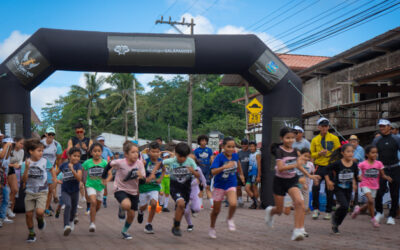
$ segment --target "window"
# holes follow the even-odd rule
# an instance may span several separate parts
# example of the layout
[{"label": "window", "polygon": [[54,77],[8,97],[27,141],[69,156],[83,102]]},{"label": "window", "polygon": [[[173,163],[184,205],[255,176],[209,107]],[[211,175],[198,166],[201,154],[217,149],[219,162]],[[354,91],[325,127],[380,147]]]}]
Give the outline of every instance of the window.
[{"label": "window", "polygon": [[330,91],[330,105],[338,105],[342,104],[342,89],[340,88],[336,88],[331,90]]}]

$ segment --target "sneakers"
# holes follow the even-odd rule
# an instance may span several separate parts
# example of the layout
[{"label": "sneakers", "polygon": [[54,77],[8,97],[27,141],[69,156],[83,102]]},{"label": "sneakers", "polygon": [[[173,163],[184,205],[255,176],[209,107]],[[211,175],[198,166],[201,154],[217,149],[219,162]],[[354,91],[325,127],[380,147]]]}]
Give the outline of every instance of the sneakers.
[{"label": "sneakers", "polygon": [[72,231],[71,226],[67,225],[64,227],[64,236],[68,236],[71,232]]},{"label": "sneakers", "polygon": [[77,207],[78,209],[82,209],[83,207],[78,204]]},{"label": "sneakers", "polygon": [[353,213],[351,215],[352,219],[355,219],[360,213],[360,208],[357,204],[357,206],[355,206]]},{"label": "sneakers", "polygon": [[95,232],[96,228],[95,224],[92,222],[91,221],[89,228],[89,232]]},{"label": "sneakers", "polygon": [[375,218],[375,219],[379,224],[382,218],[383,218],[383,214],[379,212],[377,212],[374,218]]},{"label": "sneakers", "polygon": [[12,212],[11,208],[8,208],[7,211],[7,216],[10,218],[15,218],[16,217],[15,213]]},{"label": "sneakers", "polygon": [[46,226],[46,222],[44,218],[42,220],[38,220],[37,218],[38,228],[40,230],[44,230]]},{"label": "sneakers", "polygon": [[217,238],[216,234],[216,230],[214,228],[210,228],[209,231],[208,235],[209,235],[210,238],[215,239]]},{"label": "sneakers", "polygon": [[232,232],[235,231],[236,231],[236,227],[234,222],[233,219],[228,220],[230,219],[227,220],[228,226],[228,230]]},{"label": "sneakers", "polygon": [[301,229],[297,229],[297,228],[293,230],[293,233],[291,239],[293,241],[299,241],[303,240],[305,236],[304,235],[302,230]]},{"label": "sneakers", "polygon": [[316,209],[313,211],[312,218],[313,219],[315,220],[318,219],[318,218],[320,214],[319,210],[317,209]]},{"label": "sneakers", "polygon": [[[65,205],[62,205],[61,208],[63,211],[65,209]],[[80,207],[78,204],[78,208],[81,208],[83,207]]]},{"label": "sneakers", "polygon": [[90,209],[88,209],[85,211],[85,215],[90,215]]},{"label": "sneakers", "polygon": [[388,217],[386,224],[389,225],[395,225],[395,221],[393,217]]},{"label": "sneakers", "polygon": [[154,234],[153,228],[151,224],[147,224],[144,229],[144,232],[147,234]]},{"label": "sneakers", "polygon": [[52,211],[51,211],[48,209],[45,210],[45,215],[49,217],[53,215]]},{"label": "sneakers", "polygon": [[120,207],[119,206],[118,217],[121,221],[125,220],[125,211]]},{"label": "sneakers", "polygon": [[175,236],[182,236],[182,233],[179,227],[173,227],[171,230],[172,234]]},{"label": "sneakers", "polygon": [[79,222],[79,220],[77,216],[76,216],[73,221],[73,224],[78,224]]},{"label": "sneakers", "polygon": [[69,224],[71,228],[71,231],[74,231],[75,227],[75,224],[73,222],[69,222],[71,223]]},{"label": "sneakers", "polygon": [[304,236],[305,237],[309,237],[309,235],[305,230],[305,228],[302,228],[300,229]]},{"label": "sneakers", "polygon": [[271,212],[273,208],[272,206],[268,206],[266,209],[265,221],[268,226],[272,228],[274,223],[274,219],[273,217],[275,216],[271,215]]},{"label": "sneakers", "polygon": [[106,208],[107,208],[107,199],[103,199],[103,207]]},{"label": "sneakers", "polygon": [[127,240],[131,240],[132,238],[133,237],[129,234],[125,232],[121,232],[122,236],[123,239]]},{"label": "sneakers", "polygon": [[137,220],[140,225],[143,221],[144,214],[139,212],[138,211],[138,215]]},{"label": "sneakers", "polygon": [[36,234],[34,233],[30,234],[32,233],[29,233],[27,241],[28,243],[32,243],[36,241]]},{"label": "sneakers", "polygon": [[2,223],[5,224],[13,224],[11,223],[15,222],[7,217],[6,216],[3,220],[2,218]]},{"label": "sneakers", "polygon": [[326,220],[331,220],[331,214],[330,213],[326,213],[323,219]]},{"label": "sneakers", "polygon": [[188,225],[187,230],[188,232],[192,232],[194,230],[194,226],[192,225]]},{"label": "sneakers", "polygon": [[376,220],[374,216],[371,220],[371,222],[373,226],[373,227],[378,228],[380,227],[380,225]]},{"label": "sneakers", "polygon": [[55,215],[56,220],[57,219],[58,219],[60,214],[60,210],[58,208]]},{"label": "sneakers", "polygon": [[335,234],[340,234],[339,229],[338,231],[338,227],[334,219],[334,217],[331,218],[332,232]]},{"label": "sneakers", "polygon": [[170,210],[168,208],[164,207],[162,208],[162,212],[170,212]]}]

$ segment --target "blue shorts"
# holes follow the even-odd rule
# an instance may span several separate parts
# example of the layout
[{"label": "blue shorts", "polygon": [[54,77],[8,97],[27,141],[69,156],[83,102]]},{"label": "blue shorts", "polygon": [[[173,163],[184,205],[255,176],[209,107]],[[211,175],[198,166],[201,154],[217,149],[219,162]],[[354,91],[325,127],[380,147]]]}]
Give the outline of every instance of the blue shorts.
[{"label": "blue shorts", "polygon": [[202,166],[200,167],[204,176],[205,177],[207,186],[210,186],[211,184],[211,173],[210,166]]}]

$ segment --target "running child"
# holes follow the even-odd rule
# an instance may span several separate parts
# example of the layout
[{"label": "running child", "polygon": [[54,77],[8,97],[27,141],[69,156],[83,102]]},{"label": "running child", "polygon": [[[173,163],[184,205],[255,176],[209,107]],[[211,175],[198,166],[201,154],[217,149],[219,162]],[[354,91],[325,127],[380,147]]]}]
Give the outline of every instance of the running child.
[{"label": "running child", "polygon": [[65,206],[64,213],[64,236],[68,236],[74,229],[74,219],[76,215],[79,198],[79,184],[81,180],[82,176],[82,167],[80,161],[81,152],[79,148],[72,147],[68,152],[69,161],[62,164],[57,171],[56,174],[57,175],[62,172],[63,175],[61,188],[62,196],[62,202]]},{"label": "running child", "polygon": [[374,214],[375,210],[374,205],[374,200],[376,196],[377,191],[379,188],[379,182],[380,176],[390,182],[392,182],[392,178],[388,176],[384,173],[384,166],[382,162],[376,160],[378,155],[378,150],[376,146],[372,145],[365,146],[365,154],[366,158],[363,162],[359,163],[358,167],[361,171],[361,181],[360,186],[362,191],[367,198],[367,203],[360,208],[359,205],[355,206],[354,210],[352,214],[352,218],[355,219],[360,212],[368,209],[368,211],[371,217],[371,222],[374,227],[379,227],[379,222],[375,218]]},{"label": "running child", "polygon": [[103,184],[101,179],[103,172],[107,165],[107,161],[101,158],[103,146],[98,142],[94,142],[89,149],[89,153],[93,158],[86,160],[82,165],[84,170],[87,171],[86,185],[86,191],[89,199],[90,205],[90,219],[89,232],[95,232],[96,228],[95,223],[96,214],[100,209],[102,202],[104,193],[104,189],[105,185]]},{"label": "running child", "polygon": [[[299,177],[299,185],[304,199],[304,203],[306,212],[308,212],[309,208],[309,188],[311,183],[309,178],[302,173],[302,172],[297,169],[296,170],[297,174]],[[303,164],[303,168],[311,175],[315,172],[315,168],[313,163],[311,161],[311,152],[309,148],[304,148],[300,150],[300,155],[304,156],[305,164]],[[313,182],[316,183],[320,182],[317,180]]]},{"label": "running child", "polygon": [[191,188],[192,174],[197,178],[201,175],[196,171],[197,167],[193,159],[189,157],[191,150],[189,146],[185,143],[178,143],[175,148],[175,157],[169,159],[163,160],[163,164],[166,165],[170,173],[170,187],[171,195],[175,202],[176,206],[173,226],[171,230],[174,236],[182,236],[182,233],[180,229],[180,225],[182,217],[183,217],[185,208],[189,202],[190,198]]},{"label": "running child", "polygon": [[[161,182],[161,186],[159,194],[159,204],[162,208],[162,212],[170,212],[170,209],[169,211],[168,207],[170,192],[170,177],[168,169],[166,169],[166,172]],[[169,152],[166,152],[162,153],[162,158],[163,160],[168,159],[172,156],[171,155]]]},{"label": "running child", "polygon": [[273,227],[274,221],[274,215],[281,215],[283,211],[285,193],[288,193],[293,203],[295,212],[294,215],[295,222],[294,223],[294,228],[291,240],[303,240],[307,234],[304,228],[305,209],[304,202],[299,185],[298,176],[296,172],[296,168],[309,178],[316,180],[320,177],[310,175],[303,167],[306,161],[305,161],[304,156],[298,156],[298,151],[292,147],[295,140],[295,131],[291,128],[285,127],[280,130],[280,136],[282,143],[274,143],[271,147],[271,152],[276,161],[275,172],[275,176],[273,182],[273,189],[275,204],[275,206],[268,206],[266,209],[266,213],[265,220],[268,226]]},{"label": "running child", "polygon": [[223,153],[218,154],[211,165],[211,173],[214,177],[214,188],[212,194],[214,202],[214,206],[210,216],[211,221],[210,224],[209,237],[214,239],[217,237],[215,228],[216,220],[221,209],[221,205],[225,195],[229,204],[229,210],[227,220],[229,231],[235,231],[236,227],[233,218],[236,209],[237,201],[236,189],[237,185],[237,172],[242,182],[244,182],[244,178],[238,155],[235,151],[235,140],[231,137],[226,137],[223,141]]},{"label": "running child", "polygon": [[[29,153],[30,157],[25,162],[22,180],[26,189],[25,190],[26,195],[25,198],[25,208],[26,222],[29,232],[27,242],[31,243],[36,241],[36,235],[34,229],[34,224],[33,220],[34,212],[36,212],[37,225],[39,230],[44,230],[46,223],[44,219],[44,214],[48,192],[47,175],[47,169],[51,168],[52,164],[48,160],[43,157],[44,146],[39,139],[30,139],[25,141],[24,145],[25,147],[25,151]],[[56,177],[54,172],[52,172],[52,178],[55,183]]]},{"label": "running child", "polygon": [[146,181],[146,173],[142,161],[138,159],[139,157],[139,149],[135,144],[127,140],[123,145],[123,149],[125,157],[124,159],[118,159],[110,162],[104,172],[103,177],[103,184],[106,185],[113,177],[112,170],[115,170],[114,191],[114,196],[119,203],[123,211],[127,213],[126,220],[121,232],[123,239],[129,240],[133,237],[127,232],[133,221],[135,213],[138,209],[139,195],[139,184],[144,184]]},{"label": "running child", "polygon": [[158,198],[158,193],[160,190],[160,184],[165,174],[165,167],[161,165],[162,160],[160,157],[160,146],[157,142],[153,142],[149,144],[148,157],[145,163],[146,178],[146,183],[139,185],[139,206],[138,217],[137,219],[139,224],[143,223],[144,212],[149,204],[151,208],[149,212],[147,223],[145,227],[144,232],[148,234],[152,234],[154,233],[152,225],[152,222],[155,215],[157,206]]},{"label": "running child", "polygon": [[[336,210],[331,220],[333,234],[339,234],[339,227],[342,223],[345,217],[348,212],[349,207],[353,190],[355,191],[357,188],[356,178],[358,177],[358,170],[357,163],[353,162],[354,147],[350,144],[344,144],[331,155],[331,159],[340,159],[329,165],[328,169],[330,173],[326,173],[325,177],[327,181],[326,183],[329,190],[334,191],[336,198],[337,202],[340,206]],[[329,178],[333,177],[333,181]]]},{"label": "running child", "polygon": [[246,191],[249,196],[253,201],[253,204],[248,208],[253,209],[257,209],[258,205],[258,201],[257,200],[259,196],[257,184],[260,183],[261,179],[261,156],[259,152],[257,152],[257,143],[254,141],[250,141],[249,144],[250,153],[249,158],[249,162],[248,177],[246,181],[246,185],[245,187]]}]

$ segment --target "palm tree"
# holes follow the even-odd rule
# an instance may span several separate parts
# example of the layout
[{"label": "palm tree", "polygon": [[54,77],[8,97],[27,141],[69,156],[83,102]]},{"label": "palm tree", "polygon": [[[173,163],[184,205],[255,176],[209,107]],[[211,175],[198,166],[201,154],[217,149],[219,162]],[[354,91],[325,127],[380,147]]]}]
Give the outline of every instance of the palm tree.
[{"label": "palm tree", "polygon": [[87,119],[89,126],[89,137],[91,138],[92,134],[91,125],[90,121],[93,113],[98,116],[99,110],[99,104],[101,100],[101,96],[107,94],[109,91],[109,89],[102,89],[103,85],[105,82],[106,78],[102,76],[97,77],[97,72],[93,74],[87,73],[84,74],[85,80],[85,88],[78,85],[71,85],[70,95],[74,97],[75,107],[82,106],[87,107]]}]

